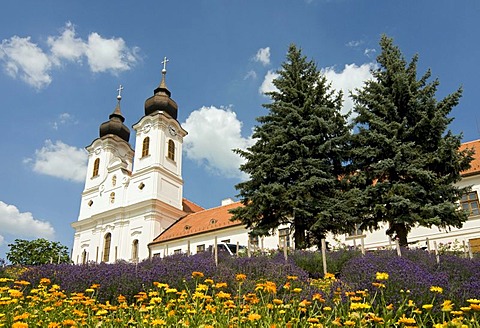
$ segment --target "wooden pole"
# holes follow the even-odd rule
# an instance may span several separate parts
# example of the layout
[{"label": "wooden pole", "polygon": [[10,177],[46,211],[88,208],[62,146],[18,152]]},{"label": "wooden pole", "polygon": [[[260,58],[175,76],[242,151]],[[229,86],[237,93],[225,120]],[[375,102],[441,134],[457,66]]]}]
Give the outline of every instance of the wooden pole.
[{"label": "wooden pole", "polygon": [[237,241],[236,246],[236,256],[239,257],[239,241]]},{"label": "wooden pole", "polygon": [[250,259],[251,255],[251,253],[250,246],[251,248],[250,238],[248,238],[247,245],[247,255]]},{"label": "wooden pole", "polygon": [[361,249],[362,255],[365,255],[365,248],[364,243],[364,239],[362,236],[361,241]]},{"label": "wooden pole", "polygon": [[215,236],[214,243],[214,254],[215,266],[218,266],[218,251],[217,240],[217,236]]},{"label": "wooden pole", "polygon": [[188,240],[187,243],[187,256],[190,256],[191,252],[191,247],[190,240]]},{"label": "wooden pole", "polygon": [[440,259],[439,255],[436,241],[433,242],[434,246],[434,252],[436,257],[437,265],[440,261]]},{"label": "wooden pole", "polygon": [[325,239],[321,239],[321,244],[322,258],[322,262],[323,266],[324,276],[326,275],[328,271],[327,270],[326,251],[326,243]]},{"label": "wooden pole", "polygon": [[397,239],[395,239],[396,248],[397,252],[397,254],[400,258],[402,256],[401,252],[400,243],[399,245],[399,240]]},{"label": "wooden pole", "polygon": [[468,248],[468,252],[470,260],[471,259],[473,259],[473,254],[470,242],[470,240],[468,240],[467,242]]},{"label": "wooden pole", "polygon": [[429,239],[427,236],[426,241],[427,249],[430,254],[431,251],[431,247],[430,246]]}]

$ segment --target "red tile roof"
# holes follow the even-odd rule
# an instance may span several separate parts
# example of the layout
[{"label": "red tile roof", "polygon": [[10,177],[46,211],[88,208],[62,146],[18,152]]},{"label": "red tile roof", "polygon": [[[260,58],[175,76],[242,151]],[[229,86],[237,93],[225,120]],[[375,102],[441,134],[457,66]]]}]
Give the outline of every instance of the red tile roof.
[{"label": "red tile roof", "polygon": [[473,149],[475,152],[473,156],[473,159],[470,164],[470,168],[461,172],[462,176],[468,176],[480,173],[480,140],[474,140],[476,141],[472,141],[464,143],[460,146],[460,150],[469,149]]},{"label": "red tile roof", "polygon": [[159,243],[201,233],[242,225],[241,221],[231,221],[230,219],[232,215],[229,210],[243,205],[239,202],[235,202],[227,205],[188,214],[173,224],[159,235],[151,244]]},{"label": "red tile roof", "polygon": [[185,198],[183,198],[182,201],[183,211],[188,213],[192,213],[201,211],[205,210],[204,208],[200,206]]}]

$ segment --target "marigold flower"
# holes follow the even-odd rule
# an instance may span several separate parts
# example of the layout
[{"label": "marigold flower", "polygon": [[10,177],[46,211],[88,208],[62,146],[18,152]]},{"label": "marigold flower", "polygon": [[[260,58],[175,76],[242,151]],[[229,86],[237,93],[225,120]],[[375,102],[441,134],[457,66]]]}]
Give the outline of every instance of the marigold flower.
[{"label": "marigold flower", "polygon": [[394,307],[392,303],[391,303],[385,307],[387,308],[385,309],[389,310],[393,310]]},{"label": "marigold flower", "polygon": [[56,322],[50,322],[47,327],[50,328],[58,328],[62,326],[58,323]]},{"label": "marigold flower", "polygon": [[403,314],[403,315],[397,322],[397,324],[401,324],[410,325],[417,323],[416,322],[414,318],[409,318],[405,316],[405,314]]},{"label": "marigold flower", "polygon": [[347,326],[355,326],[355,322],[351,320],[348,320],[344,322],[344,325]]},{"label": "marigold flower", "polygon": [[443,288],[438,286],[431,286],[430,289],[431,292],[438,293],[440,294],[443,293]]},{"label": "marigold flower", "polygon": [[67,320],[62,321],[62,325],[65,326],[76,326],[76,322],[75,321],[70,319],[65,319]]},{"label": "marigold flower", "polygon": [[153,326],[160,325],[166,325],[166,321],[162,319],[155,319],[151,321],[151,325]]},{"label": "marigold flower", "polygon": [[376,282],[373,282],[372,285],[377,288],[386,288],[385,284]]},{"label": "marigold flower", "polygon": [[222,291],[219,291],[216,295],[217,298],[222,299],[229,299],[231,298],[231,294],[230,293],[226,293]]},{"label": "marigold flower", "polygon": [[213,285],[214,283],[215,282],[211,279],[206,279],[203,281],[207,284]]},{"label": "marigold flower", "polygon": [[318,293],[316,293],[312,296],[312,300],[315,300],[323,303],[324,301],[325,303],[325,299],[323,299],[322,295]]},{"label": "marigold flower", "polygon": [[372,306],[367,303],[363,303],[353,302],[350,305],[350,310],[361,310],[370,309],[371,307]]},{"label": "marigold flower", "polygon": [[469,303],[476,304],[480,304],[480,300],[476,299],[467,299],[468,304]]},{"label": "marigold flower", "polygon": [[376,275],[376,280],[388,280],[389,276],[389,274],[385,272],[377,272]]},{"label": "marigold flower", "polygon": [[10,327],[15,328],[28,328],[28,324],[23,322],[16,322]]},{"label": "marigold flower", "polygon": [[247,318],[250,321],[256,321],[260,319],[261,317],[262,316],[257,313],[250,313]]},{"label": "marigold flower", "polygon": [[293,276],[287,275],[287,280],[298,280],[298,276]]},{"label": "marigold flower", "polygon": [[300,288],[294,288],[293,291],[295,293],[299,293],[303,290]]},{"label": "marigold flower", "polygon": [[195,278],[203,278],[204,276],[205,275],[201,272],[196,271],[192,272],[192,277]]},{"label": "marigold flower", "polygon": [[449,300],[445,300],[442,304],[442,309],[440,309],[444,312],[448,312],[452,311],[453,307],[454,304]]},{"label": "marigold flower", "polygon": [[[30,285],[30,282],[22,280],[20,281],[15,281],[14,284],[17,285],[21,285],[25,286]],[[43,279],[47,279],[45,278],[43,278],[40,280],[40,284],[41,283]],[[49,279],[46,280],[50,281]]]},{"label": "marigold flower", "polygon": [[470,308],[475,311],[480,311],[480,305],[478,304],[472,303],[471,305],[470,303]]},{"label": "marigold flower", "polygon": [[242,282],[240,281],[245,281],[246,279],[246,275],[244,274],[237,274],[236,276],[236,280]]},{"label": "marigold flower", "polygon": [[308,317],[307,322],[312,323],[318,323],[320,322],[318,318],[309,318]]},{"label": "marigold flower", "polygon": [[227,283],[223,282],[220,282],[215,284],[215,288],[220,289],[218,288],[223,288],[227,287]]},{"label": "marigold flower", "polygon": [[426,310],[431,310],[433,308],[433,304],[425,304],[421,307]]},{"label": "marigold flower", "polygon": [[275,298],[272,302],[276,305],[280,305],[283,304],[283,300]]},{"label": "marigold flower", "polygon": [[326,306],[322,309],[325,311],[330,311],[333,309],[331,307],[327,306]]}]

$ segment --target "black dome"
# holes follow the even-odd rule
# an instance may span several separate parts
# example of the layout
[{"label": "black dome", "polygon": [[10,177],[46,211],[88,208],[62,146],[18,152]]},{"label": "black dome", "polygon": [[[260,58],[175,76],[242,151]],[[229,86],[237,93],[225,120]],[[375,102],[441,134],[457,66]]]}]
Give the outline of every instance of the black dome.
[{"label": "black dome", "polygon": [[174,100],[170,98],[171,93],[166,86],[165,81],[165,77],[166,71],[165,68],[162,72],[162,80],[160,84],[154,91],[154,95],[145,101],[145,115],[150,115],[158,111],[162,111],[170,116],[175,119],[177,119],[178,110],[178,106]]},{"label": "black dome", "polygon": [[114,111],[109,117],[109,121],[105,122],[101,124],[99,130],[100,138],[109,134],[112,134],[117,136],[129,143],[130,131],[127,126],[122,123],[126,120],[121,113],[119,105],[118,104]]}]

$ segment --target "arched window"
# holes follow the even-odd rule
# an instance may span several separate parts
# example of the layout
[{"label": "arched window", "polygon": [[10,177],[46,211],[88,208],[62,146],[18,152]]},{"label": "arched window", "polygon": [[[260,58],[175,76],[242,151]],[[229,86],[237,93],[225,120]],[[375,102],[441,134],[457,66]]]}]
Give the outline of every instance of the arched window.
[{"label": "arched window", "polygon": [[87,252],[85,248],[82,253],[82,264],[86,264],[87,262]]},{"label": "arched window", "polygon": [[175,159],[175,146],[174,141],[170,139],[168,142],[168,158],[174,161]]},{"label": "arched window", "polygon": [[139,244],[138,239],[135,239],[132,244],[132,261],[134,262],[138,262],[138,246]]},{"label": "arched window", "polygon": [[150,139],[149,137],[145,137],[143,141],[142,156],[143,157],[150,155],[149,154],[149,143]]},{"label": "arched window", "polygon": [[92,177],[95,177],[99,175],[99,171],[100,159],[98,158],[96,159],[95,159],[93,168],[93,172]]},{"label": "arched window", "polygon": [[107,233],[104,238],[104,245],[103,258],[103,262],[108,262],[109,260],[110,253],[111,239],[111,233]]}]

